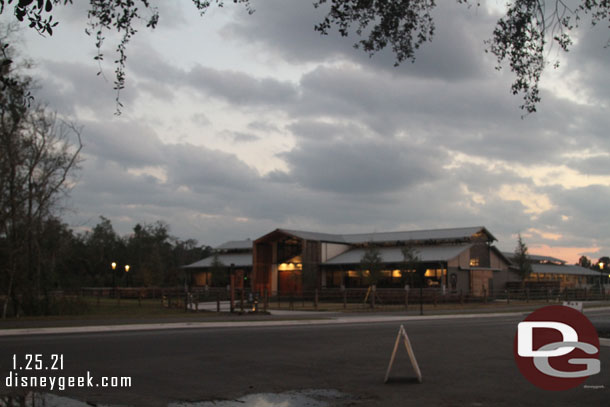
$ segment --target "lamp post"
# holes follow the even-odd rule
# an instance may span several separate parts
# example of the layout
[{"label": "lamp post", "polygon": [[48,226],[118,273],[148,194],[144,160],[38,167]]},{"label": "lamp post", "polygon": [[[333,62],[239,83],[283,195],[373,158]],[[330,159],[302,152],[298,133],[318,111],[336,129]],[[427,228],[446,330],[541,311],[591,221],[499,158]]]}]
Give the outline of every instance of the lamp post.
[{"label": "lamp post", "polygon": [[113,289],[116,288],[115,279],[115,272],[117,265],[116,261],[111,263],[112,273],[112,285]]},{"label": "lamp post", "polygon": [[[125,273],[128,273],[130,269],[130,265],[126,264],[124,267],[125,269]],[[129,285],[129,276],[130,275],[126,274],[126,281],[128,287]]]},{"label": "lamp post", "polygon": [[604,262],[599,262],[598,265],[600,270],[599,272],[600,277],[599,281],[600,287],[600,294],[603,294],[603,282],[602,278],[604,267],[605,266]]}]

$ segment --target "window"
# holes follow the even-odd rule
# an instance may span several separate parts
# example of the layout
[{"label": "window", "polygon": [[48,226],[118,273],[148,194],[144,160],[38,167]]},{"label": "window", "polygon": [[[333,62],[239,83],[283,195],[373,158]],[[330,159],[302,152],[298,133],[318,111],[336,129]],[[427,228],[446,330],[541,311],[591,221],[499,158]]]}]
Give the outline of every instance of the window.
[{"label": "window", "polygon": [[480,261],[478,257],[476,258],[471,258],[470,261],[470,266],[473,267],[478,267],[480,265]]}]

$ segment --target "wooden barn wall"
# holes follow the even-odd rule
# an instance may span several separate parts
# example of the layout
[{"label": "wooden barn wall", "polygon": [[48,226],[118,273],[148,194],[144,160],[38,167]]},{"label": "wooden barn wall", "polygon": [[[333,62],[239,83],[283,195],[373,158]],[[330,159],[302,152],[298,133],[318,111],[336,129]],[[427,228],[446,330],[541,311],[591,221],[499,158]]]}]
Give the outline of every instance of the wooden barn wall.
[{"label": "wooden barn wall", "polygon": [[302,259],[303,269],[303,290],[312,290],[316,288],[320,285],[319,278],[319,266],[321,262],[321,242],[304,240],[302,245],[303,249]]},{"label": "wooden barn wall", "polygon": [[254,248],[253,257],[253,283],[256,290],[259,291],[270,290],[270,276],[272,260],[272,245],[268,243],[256,243]]}]

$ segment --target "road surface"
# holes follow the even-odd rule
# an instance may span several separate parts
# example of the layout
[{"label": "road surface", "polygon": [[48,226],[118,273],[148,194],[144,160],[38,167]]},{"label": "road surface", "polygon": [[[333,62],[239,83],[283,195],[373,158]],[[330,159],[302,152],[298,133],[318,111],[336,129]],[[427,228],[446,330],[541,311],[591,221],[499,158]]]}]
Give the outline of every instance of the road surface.
[{"label": "road surface", "polygon": [[[62,354],[65,368],[53,375],[85,375],[88,370],[92,376],[129,376],[133,380],[130,388],[71,389],[53,393],[86,401],[94,405],[98,403],[135,406],[164,406],[176,401],[227,400],[254,393],[281,392],[306,389],[332,389],[347,394],[346,398],[337,400],[338,405],[363,406],[565,406],[607,406],[610,399],[610,347],[601,347],[601,373],[591,377],[580,387],[562,392],[549,392],[534,387],[520,374],[514,362],[512,347],[517,324],[524,316],[482,317],[472,319],[444,319],[404,322],[423,375],[423,384],[413,382],[414,375],[403,347],[399,351],[391,384],[382,384],[400,322],[354,324],[263,327],[214,328],[174,330],[0,337],[0,378],[4,378],[11,368],[13,355],[38,354]],[[610,310],[588,315],[593,322],[610,322]],[[4,380],[0,385],[0,393],[7,393]]]}]

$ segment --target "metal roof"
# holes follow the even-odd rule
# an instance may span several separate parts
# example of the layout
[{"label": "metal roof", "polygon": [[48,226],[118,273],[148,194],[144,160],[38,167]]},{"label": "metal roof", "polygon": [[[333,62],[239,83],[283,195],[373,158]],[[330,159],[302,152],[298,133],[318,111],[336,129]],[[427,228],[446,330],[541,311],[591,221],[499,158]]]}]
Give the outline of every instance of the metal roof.
[{"label": "metal roof", "polygon": [[474,227],[452,228],[409,231],[387,232],[375,232],[351,234],[334,234],[282,229],[277,230],[307,240],[352,244],[372,242],[376,243],[389,242],[422,241],[429,240],[451,240],[466,239],[471,237],[475,234],[482,231],[489,236],[491,240],[497,240],[484,226],[475,226]]},{"label": "metal roof", "polygon": [[477,226],[473,227],[422,230],[409,231],[351,234],[342,235],[347,243],[385,242],[400,241],[413,241],[436,240],[452,240],[469,238],[480,231],[484,231],[492,240],[497,240],[482,226]]},{"label": "metal roof", "polygon": [[[229,266],[233,264],[237,267],[252,267],[252,253],[220,253],[216,255],[221,263],[225,266]],[[183,268],[205,268],[210,267],[214,260],[215,254],[210,256],[189,265],[183,266]]]},{"label": "metal roof", "polygon": [[[528,254],[527,256],[531,261],[538,262],[551,262],[564,264],[567,262],[565,261],[554,257],[541,255],[532,254]],[[502,252],[511,262],[515,254],[514,252]]]},{"label": "metal roof", "polygon": [[599,277],[600,273],[596,271],[584,268],[580,266],[572,265],[541,264],[532,264],[533,273],[556,274],[564,274],[584,276],[594,276]]},{"label": "metal roof", "polygon": [[[460,245],[446,245],[428,246],[414,247],[416,254],[419,258],[420,262],[447,261],[456,257],[461,253],[471,247],[471,244],[464,244]],[[363,248],[355,248],[332,258],[322,264],[327,265],[354,264],[359,264],[367,249]],[[404,258],[400,247],[388,247],[378,249],[384,263],[402,263]]]},{"label": "metal roof", "polygon": [[242,249],[252,249],[252,247],[253,243],[251,239],[245,239],[247,240],[231,241],[226,242],[215,248],[217,250],[221,250]]},{"label": "metal roof", "polygon": [[344,239],[343,235],[337,234],[322,233],[316,232],[303,231],[284,229],[278,229],[278,231],[303,239],[307,240],[327,242],[346,243]]}]

